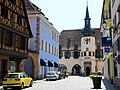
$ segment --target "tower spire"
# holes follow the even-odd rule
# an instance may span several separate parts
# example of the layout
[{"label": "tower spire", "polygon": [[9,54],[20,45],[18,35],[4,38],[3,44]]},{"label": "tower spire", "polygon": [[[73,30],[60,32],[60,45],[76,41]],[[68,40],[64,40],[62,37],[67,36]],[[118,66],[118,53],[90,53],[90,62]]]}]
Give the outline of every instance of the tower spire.
[{"label": "tower spire", "polygon": [[83,31],[83,35],[85,36],[89,36],[94,35],[94,31],[92,29],[91,31],[91,26],[90,22],[91,18],[89,16],[88,4],[88,0],[86,2],[86,15],[84,21],[85,19],[85,25]]},{"label": "tower spire", "polygon": [[88,0],[87,1],[86,5],[87,3],[86,8],[86,15],[84,21],[85,19],[85,28],[89,28],[90,30],[90,22],[91,18],[89,16],[88,4]]},{"label": "tower spire", "polygon": [[88,0],[86,2],[86,17],[84,17],[88,19],[89,18],[90,19],[89,15],[88,6]]},{"label": "tower spire", "polygon": [[86,2],[87,4],[87,8],[88,6],[88,0]]}]

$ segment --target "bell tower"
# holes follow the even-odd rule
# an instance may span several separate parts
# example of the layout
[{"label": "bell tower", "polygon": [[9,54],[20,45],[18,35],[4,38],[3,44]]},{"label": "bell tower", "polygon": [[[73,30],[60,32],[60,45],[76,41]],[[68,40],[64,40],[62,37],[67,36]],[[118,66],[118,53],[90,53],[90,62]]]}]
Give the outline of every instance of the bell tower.
[{"label": "bell tower", "polygon": [[87,3],[86,10],[85,20],[84,18],[85,23],[84,27],[81,33],[82,33],[81,42],[81,53],[82,67],[83,65],[82,70],[83,74],[87,76],[88,75],[89,75],[93,72],[95,72],[96,63],[95,60],[95,51],[96,47],[95,42],[95,32],[91,27],[90,21],[91,19],[89,15],[88,5],[88,1]]}]

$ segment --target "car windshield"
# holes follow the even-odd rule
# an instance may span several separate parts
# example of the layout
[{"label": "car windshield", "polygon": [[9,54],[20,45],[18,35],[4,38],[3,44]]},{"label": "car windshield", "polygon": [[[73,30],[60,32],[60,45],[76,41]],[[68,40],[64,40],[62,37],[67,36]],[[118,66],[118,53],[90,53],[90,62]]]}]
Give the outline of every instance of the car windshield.
[{"label": "car windshield", "polygon": [[9,75],[5,76],[5,78],[18,78],[18,74],[7,74]]},{"label": "car windshield", "polygon": [[48,72],[47,75],[54,75],[54,72]]}]

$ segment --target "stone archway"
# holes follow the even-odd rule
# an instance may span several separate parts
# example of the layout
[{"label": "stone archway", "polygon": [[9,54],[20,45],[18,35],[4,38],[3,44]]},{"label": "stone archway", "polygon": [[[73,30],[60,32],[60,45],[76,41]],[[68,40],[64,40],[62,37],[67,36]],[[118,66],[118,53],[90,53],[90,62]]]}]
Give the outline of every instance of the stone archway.
[{"label": "stone archway", "polygon": [[87,76],[89,76],[91,72],[91,64],[92,66],[91,62],[84,62],[84,70],[85,68],[84,74]]},{"label": "stone archway", "polygon": [[81,69],[80,65],[77,64],[73,66],[72,70],[72,74],[75,75],[80,75],[81,73]]}]

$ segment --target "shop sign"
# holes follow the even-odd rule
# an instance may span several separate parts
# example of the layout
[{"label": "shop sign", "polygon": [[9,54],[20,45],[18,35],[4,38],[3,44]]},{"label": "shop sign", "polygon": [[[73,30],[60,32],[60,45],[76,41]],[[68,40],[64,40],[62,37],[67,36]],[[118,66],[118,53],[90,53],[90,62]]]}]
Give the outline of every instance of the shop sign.
[{"label": "shop sign", "polygon": [[105,47],[104,50],[106,52],[110,52],[110,48],[109,47]]},{"label": "shop sign", "polygon": [[102,46],[112,46],[112,38],[107,36],[108,37],[102,37]]}]

